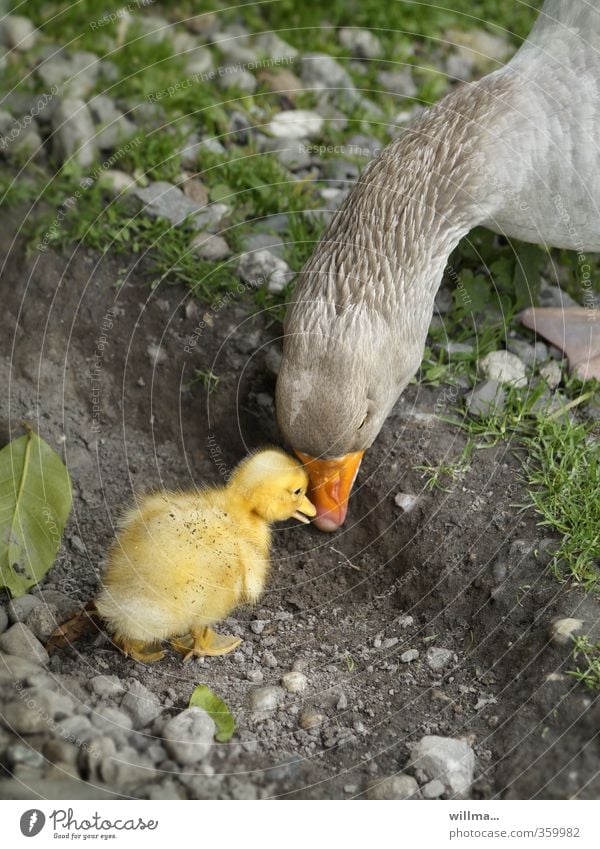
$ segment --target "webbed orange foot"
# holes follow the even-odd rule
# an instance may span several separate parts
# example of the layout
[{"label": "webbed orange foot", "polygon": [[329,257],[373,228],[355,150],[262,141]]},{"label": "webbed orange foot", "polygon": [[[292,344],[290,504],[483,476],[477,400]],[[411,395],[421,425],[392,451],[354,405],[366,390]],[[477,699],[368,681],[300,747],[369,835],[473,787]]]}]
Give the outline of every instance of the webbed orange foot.
[{"label": "webbed orange foot", "polygon": [[183,655],[184,662],[188,661],[195,656],[218,656],[233,652],[243,641],[238,637],[227,636],[218,634],[210,628],[206,627],[197,631],[193,630],[190,634],[171,641],[171,646]]},{"label": "webbed orange foot", "polygon": [[126,655],[139,662],[150,663],[159,661],[165,657],[165,651],[160,649],[156,649],[157,643],[155,642],[147,643],[141,640],[135,640],[120,636],[115,636],[113,639],[114,644]]}]

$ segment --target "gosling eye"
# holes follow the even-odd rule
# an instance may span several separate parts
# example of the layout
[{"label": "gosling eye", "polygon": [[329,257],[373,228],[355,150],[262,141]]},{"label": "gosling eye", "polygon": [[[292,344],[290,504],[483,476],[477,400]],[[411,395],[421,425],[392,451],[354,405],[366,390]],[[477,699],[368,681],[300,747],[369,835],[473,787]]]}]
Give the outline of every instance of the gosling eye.
[{"label": "gosling eye", "polygon": [[299,489],[294,490],[292,494],[296,496],[298,496],[302,493],[302,489],[301,488],[297,488]]}]

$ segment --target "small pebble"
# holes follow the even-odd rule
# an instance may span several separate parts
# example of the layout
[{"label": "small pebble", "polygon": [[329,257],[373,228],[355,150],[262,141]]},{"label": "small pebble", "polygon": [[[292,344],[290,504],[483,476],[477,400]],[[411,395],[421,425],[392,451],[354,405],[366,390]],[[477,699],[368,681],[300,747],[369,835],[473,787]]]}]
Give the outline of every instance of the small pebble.
[{"label": "small pebble", "polygon": [[572,642],[575,632],[583,629],[584,621],[576,618],[562,618],[554,621],[550,627],[550,636],[553,642],[559,645],[563,646]]},{"label": "small pebble", "polygon": [[403,663],[410,663],[418,659],[419,655],[418,650],[414,649],[410,649],[400,654],[400,661]]},{"label": "small pebble", "polygon": [[5,652],[10,655],[15,655],[29,661],[40,664],[45,664],[49,662],[49,655],[42,644],[25,624],[18,622],[8,629],[5,633],[0,636],[0,650]]},{"label": "small pebble", "polygon": [[434,779],[423,786],[421,790],[423,796],[427,799],[435,799],[441,797],[445,791],[443,783],[437,779]]},{"label": "small pebble", "polygon": [[321,727],[327,718],[323,715],[313,711],[305,711],[300,714],[298,721],[299,726],[304,730],[310,730]]},{"label": "small pebble", "polygon": [[249,697],[249,701],[251,709],[256,712],[262,712],[276,710],[283,697],[283,692],[280,688],[273,686],[267,686],[252,691]]},{"label": "small pebble", "polygon": [[308,683],[308,679],[303,673],[291,671],[287,673],[282,677],[281,682],[284,688],[290,693],[299,694],[305,692]]},{"label": "small pebble", "polygon": [[445,669],[451,662],[453,658],[453,652],[444,648],[430,647],[427,652],[426,659],[428,665],[434,672],[439,672]]}]

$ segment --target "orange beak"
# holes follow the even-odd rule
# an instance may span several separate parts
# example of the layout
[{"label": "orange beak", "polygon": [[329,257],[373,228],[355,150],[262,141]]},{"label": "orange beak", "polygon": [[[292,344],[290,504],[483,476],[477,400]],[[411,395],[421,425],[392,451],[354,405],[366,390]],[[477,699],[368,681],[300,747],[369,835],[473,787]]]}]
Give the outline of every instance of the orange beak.
[{"label": "orange beak", "polygon": [[348,454],[339,458],[331,459],[317,459],[296,450],[296,454],[305,467],[310,479],[310,485],[309,496],[317,511],[316,516],[313,520],[314,524],[322,531],[330,532],[334,531],[344,523],[347,513],[349,496],[361,462],[364,452],[360,451]]}]

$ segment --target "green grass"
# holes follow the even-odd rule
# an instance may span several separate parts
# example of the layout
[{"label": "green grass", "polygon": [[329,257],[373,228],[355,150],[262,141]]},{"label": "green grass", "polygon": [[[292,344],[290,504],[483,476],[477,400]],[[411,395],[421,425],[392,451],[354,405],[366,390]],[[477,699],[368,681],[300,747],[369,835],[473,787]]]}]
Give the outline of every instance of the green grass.
[{"label": "green grass", "polygon": [[198,383],[202,385],[208,395],[213,394],[216,390],[221,379],[220,377],[211,370],[200,370],[196,369],[194,375],[189,385],[194,385]]},{"label": "green grass", "polygon": [[570,675],[590,689],[600,689],[600,641],[592,642],[587,635],[574,638],[573,658],[574,662],[578,664],[576,668],[567,672]]}]

